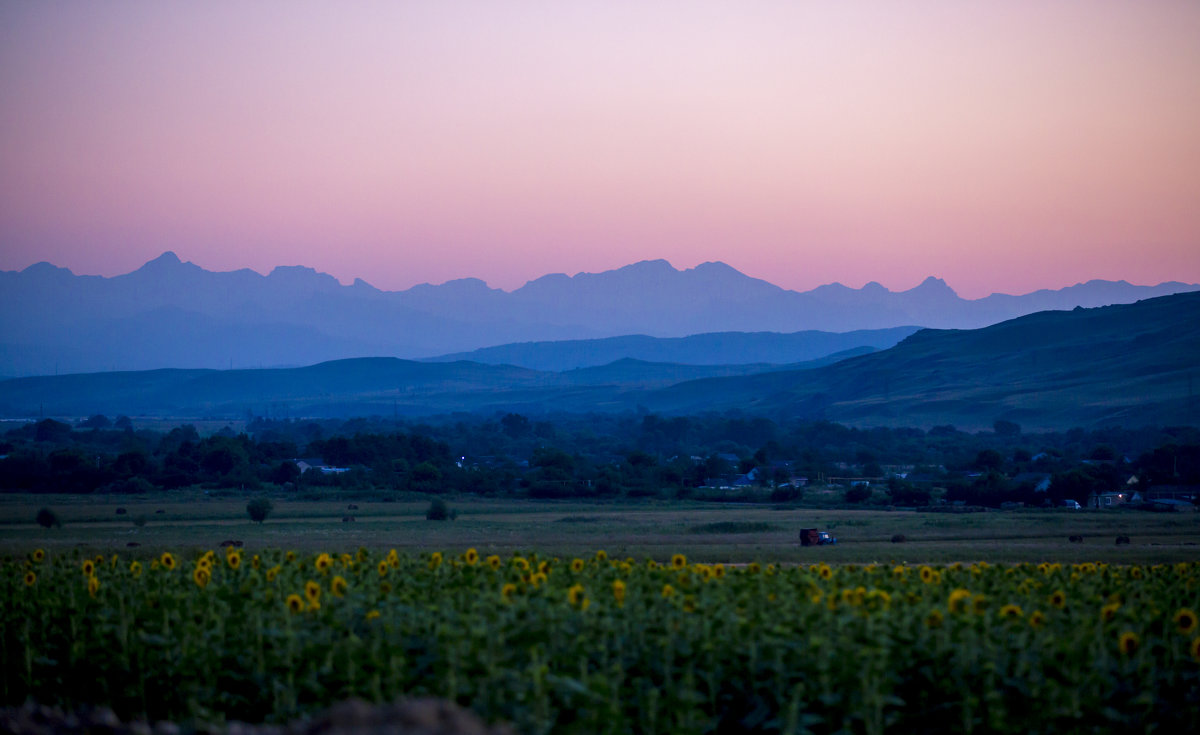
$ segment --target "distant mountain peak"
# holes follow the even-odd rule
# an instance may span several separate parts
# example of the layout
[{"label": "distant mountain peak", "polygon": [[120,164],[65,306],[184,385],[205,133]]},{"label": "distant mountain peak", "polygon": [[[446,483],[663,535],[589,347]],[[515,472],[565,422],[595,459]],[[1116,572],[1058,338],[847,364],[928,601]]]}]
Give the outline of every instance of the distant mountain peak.
[{"label": "distant mountain peak", "polygon": [[924,294],[930,294],[941,293],[947,295],[957,296],[957,294],[943,279],[933,276],[929,276],[909,292],[918,292]]}]

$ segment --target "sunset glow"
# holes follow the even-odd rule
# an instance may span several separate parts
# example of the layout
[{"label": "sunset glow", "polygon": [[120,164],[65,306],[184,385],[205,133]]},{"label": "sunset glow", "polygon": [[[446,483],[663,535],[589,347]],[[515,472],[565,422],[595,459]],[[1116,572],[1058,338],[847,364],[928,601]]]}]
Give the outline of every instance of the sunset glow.
[{"label": "sunset glow", "polygon": [[123,274],[168,249],[212,271],[300,264],[390,290],[472,276],[508,290],[548,272],[600,271],[644,259],[665,258],[681,269],[716,259],[785,287],[803,291],[834,280],[856,287],[873,280],[899,291],[935,274],[968,297],[1056,288],[1092,278],[1200,282],[1200,2],[1105,2],[721,3],[558,2],[314,3],[2,3],[0,19],[0,269],[15,270],[45,259],[79,273]]}]

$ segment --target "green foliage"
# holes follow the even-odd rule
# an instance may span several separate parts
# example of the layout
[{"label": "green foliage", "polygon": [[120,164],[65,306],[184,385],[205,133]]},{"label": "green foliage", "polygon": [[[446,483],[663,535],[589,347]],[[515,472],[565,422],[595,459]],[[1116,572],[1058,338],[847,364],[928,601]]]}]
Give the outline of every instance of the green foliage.
[{"label": "green foliage", "polygon": [[847,489],[844,494],[845,502],[857,504],[867,501],[873,494],[871,487],[865,484],[858,484]]},{"label": "green foliage", "polygon": [[778,526],[764,522],[738,521],[723,521],[697,525],[688,529],[690,533],[711,534],[731,534],[764,533],[779,530]]},{"label": "green foliage", "polygon": [[246,506],[246,510],[249,517],[255,523],[262,524],[273,509],[273,503],[269,498],[263,497],[257,497],[249,501]]},{"label": "green foliage", "polygon": [[219,714],[228,720],[279,722],[306,715],[348,697],[380,702],[421,693],[466,703],[488,720],[510,721],[519,732],[773,732],[918,731],[927,733],[1190,732],[1200,730],[1200,654],[1194,611],[1200,607],[1200,563],[1147,567],[1087,564],[903,566],[752,565],[730,568],[660,558],[655,565],[610,560],[599,554],[560,561],[539,554],[489,559],[472,549],[462,554],[301,554],[265,548],[251,559],[234,550],[136,560],[33,553],[0,562],[0,636],[12,666],[0,667],[0,706],[51,701],[65,708],[110,706],[120,717],[178,721],[187,731]]}]

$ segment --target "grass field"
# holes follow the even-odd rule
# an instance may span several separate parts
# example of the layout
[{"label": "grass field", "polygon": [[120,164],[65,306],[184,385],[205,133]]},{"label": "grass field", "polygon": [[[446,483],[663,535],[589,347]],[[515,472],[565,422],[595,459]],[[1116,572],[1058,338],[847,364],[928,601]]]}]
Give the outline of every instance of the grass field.
[{"label": "grass field", "polygon": [[[244,498],[214,498],[192,491],[147,498],[112,496],[5,496],[0,499],[0,554],[20,553],[32,548],[154,555],[166,549],[203,551],[228,540],[243,541],[246,549],[291,548],[302,551],[351,548],[460,551],[468,547],[503,555],[535,549],[543,554],[571,556],[602,548],[619,557],[665,559],[679,551],[700,562],[854,563],[1053,562],[1165,563],[1200,560],[1200,513],[1163,514],[1128,511],[1019,511],[955,514],[868,510],[818,510],[688,502],[598,503],[532,501],[467,498],[449,500],[458,520],[443,522],[425,521],[426,499],[395,503],[351,501],[308,502],[280,500],[262,527],[248,521]],[[801,548],[797,533],[802,526],[829,530],[840,540],[836,547]],[[63,522],[62,528],[44,529],[33,523],[38,508],[51,507]],[[1130,536],[1129,546],[1115,546],[1116,535]],[[903,544],[890,542],[897,533],[908,538]],[[1083,543],[1069,543],[1070,535],[1082,535]],[[132,521],[140,516],[147,522],[140,528]]]}]

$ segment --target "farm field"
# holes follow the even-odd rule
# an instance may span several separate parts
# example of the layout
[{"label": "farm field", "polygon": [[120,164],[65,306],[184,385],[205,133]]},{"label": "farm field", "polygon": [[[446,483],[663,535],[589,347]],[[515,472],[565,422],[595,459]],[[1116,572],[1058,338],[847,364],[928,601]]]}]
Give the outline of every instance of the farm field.
[{"label": "farm field", "polygon": [[[251,524],[242,499],[209,497],[194,491],[143,499],[117,496],[5,496],[0,499],[0,554],[23,553],[31,548],[151,556],[165,550],[192,552],[214,548],[224,540],[242,540],[247,551],[275,548],[315,551],[336,548],[396,549],[413,552],[474,547],[482,553],[507,555],[536,548],[543,555],[580,555],[601,547],[620,557],[665,559],[677,552],[707,563],[741,563],[770,560],[779,563],[942,563],[984,561],[992,563],[1097,561],[1146,564],[1200,561],[1200,514],[1162,514],[1128,511],[1016,511],[958,514],[901,511],[782,508],[690,502],[617,504],[463,498],[448,503],[457,513],[456,521],[427,522],[428,499],[397,502],[278,500],[264,525]],[[837,547],[801,548],[797,540],[801,527],[818,527],[839,537]],[[62,528],[43,529],[33,522],[38,508],[49,505],[62,520]],[[1115,546],[1118,534],[1131,537],[1129,546]],[[894,535],[905,535],[906,543],[891,543]],[[1083,543],[1069,543],[1071,535],[1083,536]]]},{"label": "farm field", "polygon": [[164,551],[150,557],[36,547],[0,561],[3,705],[35,700],[68,708],[104,704],[124,718],[170,719],[190,725],[288,720],[352,696],[380,703],[401,695],[430,695],[458,701],[489,720],[511,722],[523,733],[880,732],[1194,732],[1200,725],[1200,564],[812,564],[705,565],[676,552],[660,563],[595,552],[560,558],[530,550],[520,555],[487,555],[474,548],[412,553],[361,548]]}]

